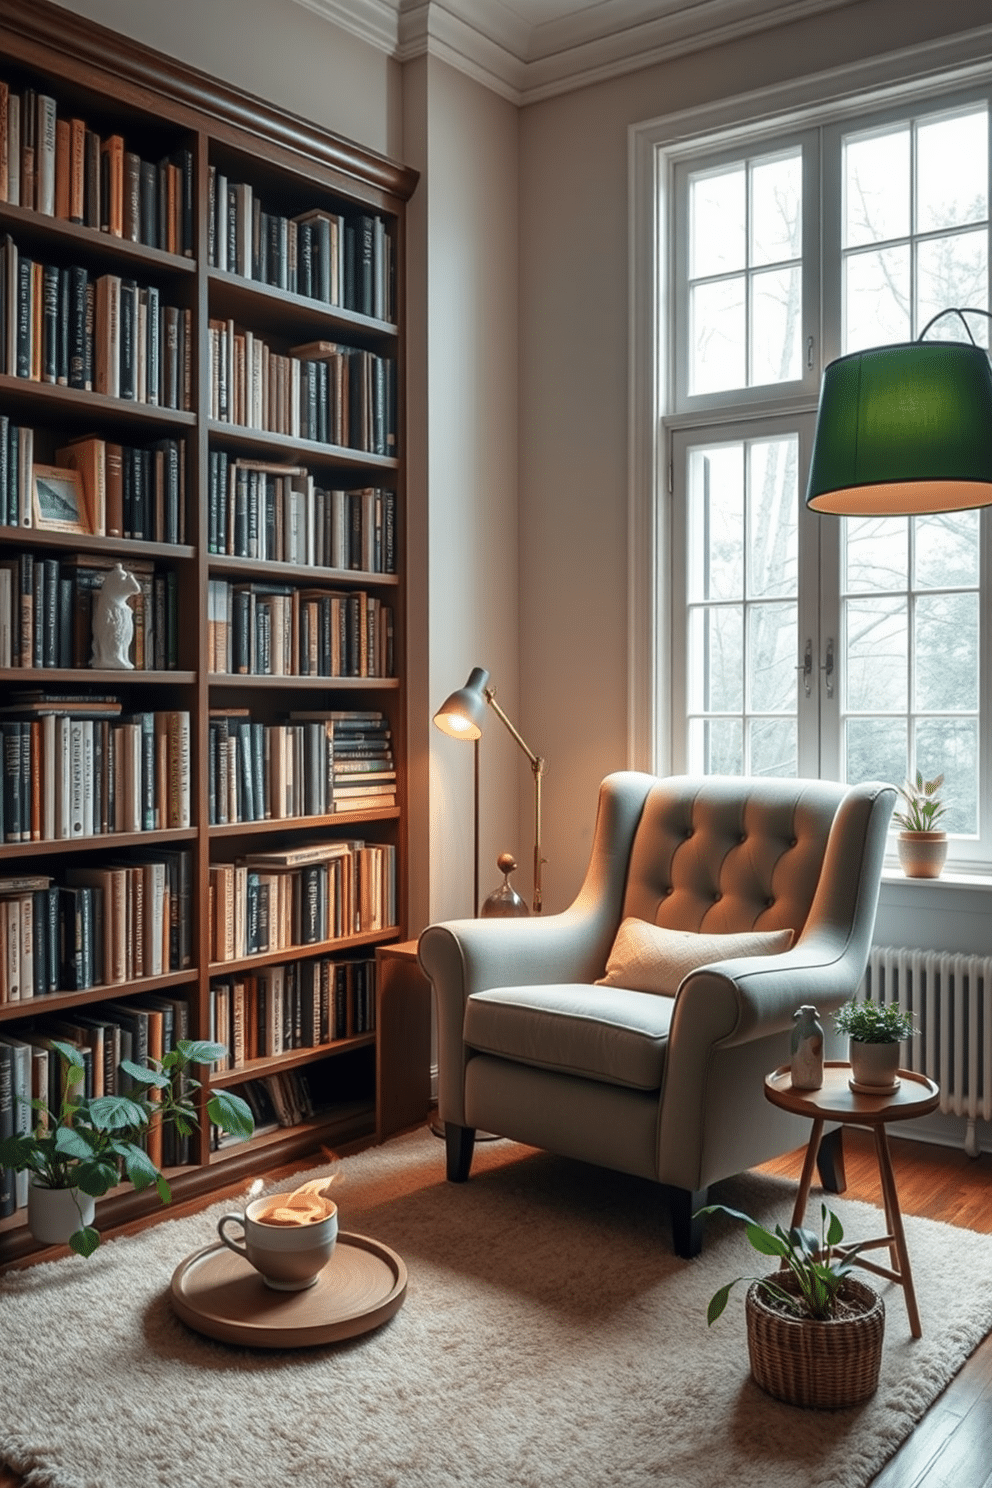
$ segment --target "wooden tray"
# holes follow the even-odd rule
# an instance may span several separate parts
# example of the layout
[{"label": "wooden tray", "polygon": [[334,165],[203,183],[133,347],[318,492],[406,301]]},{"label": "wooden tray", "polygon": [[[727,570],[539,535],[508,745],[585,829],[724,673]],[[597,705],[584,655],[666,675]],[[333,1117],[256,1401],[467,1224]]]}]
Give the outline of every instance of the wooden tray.
[{"label": "wooden tray", "polygon": [[257,1270],[219,1241],[187,1257],[172,1274],[171,1299],[174,1310],[190,1327],[220,1341],[262,1348],[290,1348],[338,1342],[371,1331],[392,1317],[403,1303],[408,1283],[405,1262],[387,1246],[372,1238],[350,1233],[339,1233],[334,1253],[313,1287],[297,1292],[276,1291],[266,1286]]}]

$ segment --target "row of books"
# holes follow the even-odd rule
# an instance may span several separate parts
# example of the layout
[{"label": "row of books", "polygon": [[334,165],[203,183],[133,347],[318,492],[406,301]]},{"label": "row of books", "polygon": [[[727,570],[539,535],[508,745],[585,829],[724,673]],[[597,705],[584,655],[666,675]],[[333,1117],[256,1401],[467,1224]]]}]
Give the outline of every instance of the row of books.
[{"label": "row of books", "polygon": [[210,320],[209,327],[211,366],[211,419],[291,437],[359,450],[381,456],[396,456],[395,360],[360,348],[319,341],[303,344],[282,355],[253,333],[236,327],[233,321]]},{"label": "row of books", "polygon": [[185,439],[162,438],[146,446],[124,445],[91,435],[74,440],[56,451],[54,467],[34,464],[35,430],[13,424],[6,414],[0,416],[0,524],[16,527],[58,527],[58,520],[40,505],[36,492],[37,477],[58,482],[60,470],[77,472],[82,501],[74,489],[67,494],[76,501],[78,519],[69,523],[73,531],[174,544],[185,542]]},{"label": "row of books", "polygon": [[[62,1017],[49,1015],[0,1038],[0,1135],[29,1131],[36,1117],[28,1102],[42,1099],[50,1112],[58,1112],[66,1087],[65,1065],[52,1045],[53,1038],[74,1045],[83,1060],[82,1076],[76,1075],[69,1090],[90,1099],[104,1095],[132,1093],[133,1084],[120,1066],[123,1060],[146,1066],[161,1060],[179,1039],[190,1037],[189,1007],[184,999],[145,994],[126,1001],[101,1003],[98,1016],[76,1012]],[[157,1167],[181,1165],[190,1160],[190,1137],[180,1135],[171,1124],[164,1127],[153,1119],[142,1141]],[[0,1218],[10,1215],[27,1203],[26,1184],[4,1169],[0,1173]]]},{"label": "row of books", "polygon": [[233,583],[218,579],[208,581],[208,629],[207,662],[210,672],[255,675],[352,677],[388,677],[394,674],[394,627],[392,607],[364,590],[341,592],[318,589],[300,589],[287,584]]},{"label": "row of books", "polygon": [[233,863],[212,864],[209,871],[208,915],[211,962],[219,963],[391,928],[397,921],[396,846],[343,840],[308,844],[298,848],[251,855]]},{"label": "row of books", "polygon": [[295,1049],[312,1048],[371,1032],[375,1025],[375,959],[343,960],[323,958],[266,967],[240,977],[212,982],[210,990],[210,1038],[224,1045],[228,1053],[215,1067],[218,1071],[243,1069],[250,1060],[275,1057]]},{"label": "row of books", "polygon": [[[237,1086],[237,1091],[251,1108],[255,1125],[254,1130],[256,1137],[277,1129],[296,1126],[315,1117],[320,1109],[315,1097],[309,1072],[304,1069],[294,1068],[247,1081]],[[216,1151],[239,1143],[243,1139],[211,1125],[211,1148]]]},{"label": "row of books", "polygon": [[211,711],[208,742],[209,818],[211,825],[331,814],[335,812],[392,808],[396,803],[396,776],[388,727],[381,715],[345,714],[291,713],[287,723],[267,724],[250,718],[247,708]]},{"label": "row of books", "polygon": [[[24,550],[13,557],[0,559],[0,666],[30,669],[83,668],[91,664],[94,609],[107,574],[114,568],[114,559],[95,554],[75,554],[58,559]],[[135,671],[175,670],[178,661],[179,624],[177,575],[171,569],[158,569],[150,560],[128,560],[128,569],[140,588],[132,598],[133,632],[128,655]]]},{"label": "row of books", "polygon": [[0,721],[3,773],[0,809],[3,842],[52,841],[190,826],[190,713],[180,710],[122,714],[119,699],[94,698],[41,700],[35,709],[4,707],[3,713],[31,714],[23,717],[6,716]]},{"label": "row of books", "polygon": [[388,322],[395,317],[393,245],[385,219],[376,212],[346,215],[316,208],[291,217],[265,210],[252,184],[232,182],[213,165],[208,173],[208,254],[210,266]]},{"label": "row of books", "polygon": [[192,311],[162,303],[157,286],[139,286],[134,279],[110,273],[93,278],[85,267],[41,264],[21,252],[9,233],[0,245],[0,372],[32,381],[62,385],[165,408],[188,410],[192,408]]},{"label": "row of books", "polygon": [[47,874],[0,880],[0,1004],[21,1003],[60,992],[117,985],[182,969],[191,964],[191,856],[188,849],[156,854],[153,858],[67,868],[59,885]]},{"label": "row of books", "polygon": [[319,488],[306,467],[232,458],[224,451],[212,450],[209,458],[208,551],[233,556],[376,573],[396,572],[396,492],[372,487],[353,490]]},{"label": "row of books", "polygon": [[156,162],[142,160],[137,153],[127,150],[122,135],[101,136],[77,116],[60,114],[57,99],[31,88],[16,93],[7,82],[0,82],[0,200],[135,242],[191,257],[193,250],[193,163],[191,150],[184,148]]}]

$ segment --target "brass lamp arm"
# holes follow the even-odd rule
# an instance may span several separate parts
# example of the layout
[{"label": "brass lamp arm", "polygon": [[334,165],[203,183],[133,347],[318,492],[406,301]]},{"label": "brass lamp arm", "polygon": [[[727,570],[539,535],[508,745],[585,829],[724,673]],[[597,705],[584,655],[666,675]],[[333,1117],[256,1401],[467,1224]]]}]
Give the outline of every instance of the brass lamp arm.
[{"label": "brass lamp arm", "polygon": [[524,752],[530,762],[534,776],[535,794],[535,815],[534,872],[534,886],[533,909],[536,914],[541,912],[543,900],[541,871],[543,862],[541,843],[542,781],[545,770],[545,760],[533,752],[496,701],[495,689],[487,686],[484,690],[486,701]]}]

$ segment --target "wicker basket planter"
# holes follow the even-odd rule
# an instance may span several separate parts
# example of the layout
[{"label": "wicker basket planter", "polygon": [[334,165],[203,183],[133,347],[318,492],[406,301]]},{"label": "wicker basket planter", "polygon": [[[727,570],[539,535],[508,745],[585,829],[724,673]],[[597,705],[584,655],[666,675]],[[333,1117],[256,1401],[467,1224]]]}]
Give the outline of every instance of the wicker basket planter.
[{"label": "wicker basket planter", "polygon": [[[884,1303],[871,1287],[849,1276],[839,1296],[846,1310],[832,1320],[802,1319],[791,1316],[771,1302],[759,1283],[753,1283],[746,1294],[747,1335],[752,1374],[757,1384],[770,1395],[789,1404],[826,1409],[839,1409],[861,1403],[873,1395],[878,1386],[884,1328]],[[779,1273],[772,1278],[778,1286],[788,1289],[788,1278]]]}]

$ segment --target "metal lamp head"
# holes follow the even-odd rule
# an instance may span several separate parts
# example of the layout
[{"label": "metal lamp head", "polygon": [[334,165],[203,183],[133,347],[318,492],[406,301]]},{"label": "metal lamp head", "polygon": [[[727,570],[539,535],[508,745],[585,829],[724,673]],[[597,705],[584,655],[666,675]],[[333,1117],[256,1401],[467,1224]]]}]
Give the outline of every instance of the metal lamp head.
[{"label": "metal lamp head", "polygon": [[807,505],[816,512],[858,516],[875,516],[945,512],[992,504],[992,368],[986,350],[972,343],[919,341],[864,350],[831,362],[824,372],[807,494]]},{"label": "metal lamp head", "polygon": [[443,732],[452,737],[467,740],[477,740],[482,734],[487,704],[486,691],[490,675],[486,669],[477,667],[472,670],[464,687],[453,692],[439,708],[433,719],[434,724]]}]

